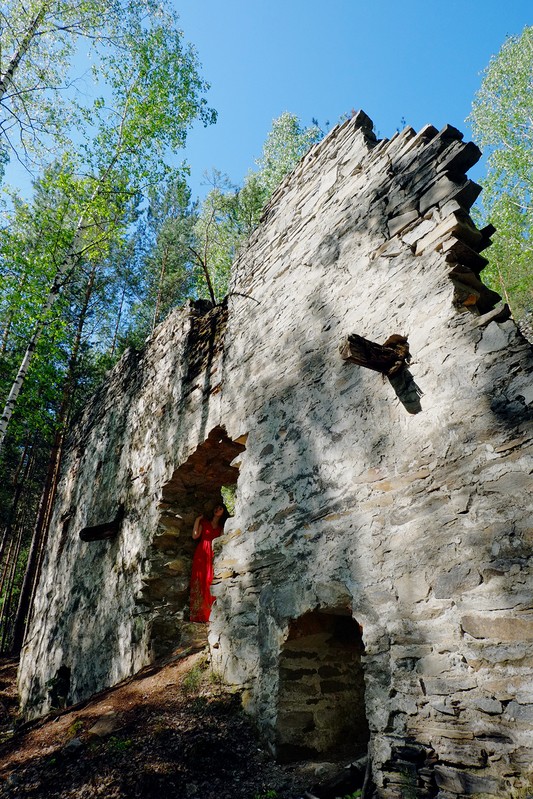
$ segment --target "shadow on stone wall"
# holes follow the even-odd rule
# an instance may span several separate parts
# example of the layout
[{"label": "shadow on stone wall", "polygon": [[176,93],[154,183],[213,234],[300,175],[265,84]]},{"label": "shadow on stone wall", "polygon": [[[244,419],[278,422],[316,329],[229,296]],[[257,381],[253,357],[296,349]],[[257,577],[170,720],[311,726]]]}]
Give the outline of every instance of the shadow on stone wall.
[{"label": "shadow on stone wall", "polygon": [[[281,757],[285,745],[304,755],[313,722],[303,693],[286,706],[286,659],[291,627],[305,613],[325,612],[341,604],[362,626],[366,652],[361,659],[366,685],[365,702],[373,752],[381,769],[381,797],[402,797],[405,790],[416,790],[419,797],[434,797],[440,788],[456,793],[502,795],[506,784],[496,773],[485,777],[488,759],[505,761],[511,774],[525,770],[527,751],[511,728],[511,710],[527,725],[526,713],[494,674],[493,656],[521,668],[527,661],[528,644],[517,639],[531,622],[499,617],[505,608],[528,609],[525,579],[527,530],[511,523],[514,500],[508,495],[495,518],[492,493],[523,495],[530,483],[527,467],[511,464],[531,439],[524,425],[530,417],[517,385],[515,401],[498,386],[508,384],[508,358],[486,360],[475,353],[472,316],[453,311],[454,288],[450,282],[448,323],[459,346],[465,347],[465,376],[457,375],[448,361],[438,376],[446,386],[475,377],[476,392],[459,393],[462,402],[450,407],[445,425],[435,425],[436,397],[429,397],[430,419],[420,414],[404,424],[393,406],[396,401],[386,384],[382,392],[364,391],[365,381],[377,378],[355,370],[341,375],[342,364],[332,369],[333,348],[315,348],[318,333],[340,325],[325,290],[313,298],[297,336],[299,359],[286,368],[275,391],[265,385],[268,406],[258,418],[269,420],[272,437],[261,453],[257,482],[265,487],[265,498],[256,496],[258,545],[242,568],[252,586],[245,593],[259,597],[258,631],[260,667],[257,709],[266,738]],[[350,463],[362,466],[347,484],[339,441],[352,441],[350,425],[367,430],[350,455]],[[329,406],[313,392],[326,373],[340,389]],[[286,503],[283,510],[268,508],[268,488],[273,482]],[[500,476],[496,462],[492,481],[483,452],[507,463],[510,473]],[[521,342],[505,342],[517,348],[516,374],[527,383],[520,360],[524,353]],[[493,442],[516,435],[514,443],[492,456]],[[483,416],[491,402],[497,425],[489,430]],[[245,613],[247,597],[227,606],[230,613]],[[500,392],[506,402],[506,412],[493,405]],[[472,416],[471,431],[463,418],[467,410]],[[497,330],[514,329],[514,324],[505,322]],[[354,738],[351,756],[359,754]],[[466,609],[479,608],[480,613],[466,614]],[[349,704],[340,692],[340,706]]]},{"label": "shadow on stone wall", "polygon": [[[325,287],[321,286],[309,301],[305,335],[296,341],[297,360],[281,375],[277,390],[264,386],[268,404],[260,418],[270,419],[272,440],[263,450],[257,477],[266,497],[253,497],[260,510],[254,531],[264,543],[251,553],[249,562],[239,566],[251,584],[246,591],[246,602],[258,596],[259,608],[258,629],[260,668],[257,701],[264,736],[279,759],[354,759],[366,754],[370,734],[364,695],[364,627],[368,619],[374,628],[380,622],[374,610],[366,605],[362,614],[348,586],[358,582],[357,573],[365,558],[353,559],[354,539],[358,529],[357,486],[349,493],[338,477],[343,468],[336,458],[345,430],[372,411],[371,403],[355,408],[350,399],[364,378],[354,370],[348,375],[339,373],[344,366],[339,357],[335,327],[340,324]],[[326,406],[314,390],[332,370],[332,361],[345,397]],[[246,603],[234,604],[221,593],[226,613],[246,615]],[[316,337],[332,326],[331,347],[316,350]],[[374,441],[369,437],[360,455],[362,463],[371,463]],[[269,485],[276,485],[276,511],[268,507]],[[382,384],[389,403],[399,402],[386,384]],[[322,629],[305,632],[308,623]],[[279,511],[280,498],[285,497],[285,510]],[[352,418],[346,416],[346,406],[351,407]],[[380,433],[381,445],[387,433]],[[332,249],[337,258],[340,248]]]}]

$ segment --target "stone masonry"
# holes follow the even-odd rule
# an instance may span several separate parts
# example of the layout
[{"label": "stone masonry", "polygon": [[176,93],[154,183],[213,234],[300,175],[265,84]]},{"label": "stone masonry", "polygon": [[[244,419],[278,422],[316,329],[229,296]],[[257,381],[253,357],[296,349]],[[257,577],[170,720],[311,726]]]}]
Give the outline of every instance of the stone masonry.
[{"label": "stone masonry", "polygon": [[[236,486],[235,512],[215,547],[215,605],[208,633],[213,663],[226,682],[242,689],[243,704],[278,758],[351,759],[369,752],[378,797],[510,797],[533,779],[533,598],[531,584],[533,464],[533,353],[504,306],[479,278],[492,229],[477,230],[468,213],[480,189],[464,175],[480,154],[454,127],[406,129],[389,140],[376,140],[370,119],[361,111],[312,148],[271,199],[261,223],[236,261],[231,294],[220,308],[194,302],[170,315],[140,353],[127,352],[87,407],[71,437],[33,617],[23,651],[19,681],[27,716],[47,712],[63,685],[64,701],[75,702],[132,674],[187,636],[188,577],[194,544],[190,538],[193,516],[219,501],[222,486]],[[394,334],[408,337],[412,361],[400,370],[419,388],[415,405],[407,401],[395,381],[340,357],[348,335],[381,344]],[[81,541],[80,531],[116,519],[121,506],[125,510],[118,534],[106,540]]]}]

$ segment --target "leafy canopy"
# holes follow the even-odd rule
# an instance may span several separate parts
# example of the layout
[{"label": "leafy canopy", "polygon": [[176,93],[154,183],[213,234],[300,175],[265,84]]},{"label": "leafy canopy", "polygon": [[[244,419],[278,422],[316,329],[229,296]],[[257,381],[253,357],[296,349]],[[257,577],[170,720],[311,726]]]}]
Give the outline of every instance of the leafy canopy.
[{"label": "leafy canopy", "polygon": [[[207,107],[204,95],[207,85],[201,78],[195,50],[185,43],[173,10],[151,0],[126,0],[110,4],[88,0],[73,5],[57,0],[30,3],[30,14],[20,14],[21,4],[11,3],[12,54],[1,64],[0,87],[0,108],[4,115],[0,128],[4,149],[12,143],[5,123],[10,111],[20,133],[24,156],[28,152],[25,134],[39,132],[35,140],[39,146],[51,138],[61,152],[48,166],[40,183],[51,199],[50,207],[33,208],[33,236],[44,245],[41,259],[21,236],[17,243],[21,252],[28,253],[13,266],[9,261],[9,227],[0,231],[5,262],[2,266],[11,295],[0,310],[6,346],[14,329],[14,309],[18,301],[17,278],[34,287],[34,271],[39,275],[39,291],[32,291],[28,311],[28,333],[18,369],[13,360],[8,371],[12,380],[0,422],[0,447],[41,338],[61,316],[61,299],[69,283],[84,285],[84,269],[92,292],[96,283],[96,264],[109,265],[110,254],[118,251],[131,223],[131,209],[137,206],[141,197],[170,173],[170,162],[184,145],[188,129],[197,118],[207,124],[215,120],[215,113]],[[94,75],[101,92],[91,105],[72,103],[62,95],[63,83],[59,88],[47,83],[52,77],[65,79],[66,64],[73,51],[72,37],[85,36],[100,52]],[[64,134],[59,130],[55,107],[46,105],[51,92],[61,110],[63,99],[72,112]],[[70,122],[77,134],[76,147],[68,144]],[[126,294],[124,286],[117,307],[122,316]],[[35,90],[35,70],[39,71],[42,91]],[[26,117],[18,115],[16,102],[21,98]],[[14,198],[14,205],[21,210],[21,202]],[[183,178],[185,167],[178,168]]]},{"label": "leafy canopy", "polygon": [[324,136],[322,131],[316,123],[307,128],[303,128],[297,116],[288,112],[284,112],[277,118],[273,120],[272,128],[263,146],[262,156],[256,162],[259,168],[257,175],[260,182],[270,196],[284,178],[295,166],[312,145],[318,142]]},{"label": "leafy canopy", "polygon": [[296,115],[285,112],[274,120],[264,143],[261,156],[255,161],[258,169],[248,172],[242,187],[234,186],[228,177],[214,170],[210,180],[213,187],[206,197],[197,215],[197,221],[193,229],[193,241],[190,248],[198,268],[196,283],[200,296],[205,296],[207,289],[212,300],[220,300],[228,291],[231,267],[241,247],[259,222],[264,206],[282,181],[295,167],[311,146],[323,138],[323,133],[316,123],[305,129]]},{"label": "leafy canopy", "polygon": [[[92,80],[105,92],[105,82],[120,63],[122,80],[130,61],[132,42],[144,39],[143,32],[150,28],[163,30],[169,38],[179,32],[176,16],[165,3],[153,0],[5,0],[0,11],[0,162],[10,154],[26,165],[42,164],[68,146],[76,132],[87,124],[87,110],[93,104],[87,100],[94,92]],[[163,52],[142,41],[146,59]],[[170,69],[167,59],[159,65],[159,72]],[[174,74],[182,68],[180,60],[174,67]],[[183,52],[187,59],[193,51]]]},{"label": "leafy canopy", "polygon": [[485,69],[482,84],[474,99],[471,117],[475,137],[488,153],[486,177],[483,181],[482,216],[498,228],[490,255],[491,262],[484,274],[489,276],[495,288],[506,297],[516,316],[522,319],[533,311],[533,27],[526,27],[521,35],[509,37]]}]

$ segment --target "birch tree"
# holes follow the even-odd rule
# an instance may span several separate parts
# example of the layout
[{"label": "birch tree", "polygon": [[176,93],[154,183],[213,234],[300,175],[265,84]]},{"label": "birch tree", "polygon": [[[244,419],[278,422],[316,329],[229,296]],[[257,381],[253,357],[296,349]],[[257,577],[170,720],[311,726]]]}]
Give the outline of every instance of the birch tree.
[{"label": "birch tree", "polygon": [[203,94],[207,86],[199,76],[195,51],[183,43],[182,33],[177,27],[175,18],[169,15],[152,20],[132,22],[122,37],[120,55],[111,50],[101,57],[101,75],[107,86],[108,99],[96,98],[91,111],[84,111],[88,138],[78,146],[78,153],[63,157],[58,181],[70,205],[68,215],[73,222],[61,236],[61,247],[54,259],[54,275],[47,294],[35,315],[34,327],[6,401],[0,424],[0,448],[3,443],[9,422],[43,330],[53,317],[53,310],[64,285],[81,260],[104,253],[123,223],[125,206],[163,178],[168,168],[166,158],[184,145],[188,128],[197,117],[207,124],[214,121],[214,112],[208,109]]},{"label": "birch tree", "polygon": [[482,210],[483,220],[491,222],[498,228],[490,254],[490,263],[483,275],[490,277],[492,285],[506,298],[516,316],[522,319],[533,314],[533,26],[524,29],[521,35],[509,37],[484,71],[481,86],[474,99],[471,117],[475,138],[487,152],[487,176],[483,179]]},{"label": "birch tree", "polygon": [[295,166],[312,145],[321,140],[323,133],[317,124],[304,128],[295,114],[285,112],[273,120],[272,127],[266,138],[261,155],[256,162],[259,168],[256,174],[260,183],[265,189],[268,196],[272,194],[283,179]]},{"label": "birch tree", "polygon": [[295,166],[312,145],[322,139],[323,131],[315,124],[304,128],[296,115],[285,112],[274,120],[264,143],[261,156],[255,162],[258,169],[248,172],[242,187],[234,186],[227,176],[214,170],[209,181],[213,186],[200,207],[189,246],[190,255],[195,266],[195,283],[201,296],[207,293],[213,305],[227,294],[230,277],[231,265],[241,247],[259,222],[263,207],[284,178]]},{"label": "birch tree", "polygon": [[141,326],[145,336],[151,334],[158,323],[162,321],[173,307],[180,306],[194,293],[193,278],[187,244],[194,219],[194,209],[190,200],[190,191],[183,179],[183,175],[172,172],[161,186],[151,191],[145,233],[147,248],[143,260],[143,269],[145,281],[145,294],[139,308],[140,314],[139,323],[144,315],[144,322]]},{"label": "birch tree", "polygon": [[124,34],[144,19],[157,16],[161,8],[156,0],[20,0],[5,0],[0,11],[0,155],[4,160],[11,155],[27,166],[51,159],[50,155],[64,147],[73,129],[80,121],[80,108],[86,106],[85,96],[94,74],[98,73],[99,62],[105,52],[122,50]]}]

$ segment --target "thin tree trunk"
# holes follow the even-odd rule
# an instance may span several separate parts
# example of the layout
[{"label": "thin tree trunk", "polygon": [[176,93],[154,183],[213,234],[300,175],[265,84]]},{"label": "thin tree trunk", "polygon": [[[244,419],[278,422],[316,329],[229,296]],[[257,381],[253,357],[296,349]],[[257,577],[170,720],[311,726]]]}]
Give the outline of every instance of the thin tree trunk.
[{"label": "thin tree trunk", "polygon": [[2,611],[3,631],[0,646],[0,653],[4,654],[11,630],[11,626],[9,620],[11,609],[13,602],[13,594],[15,586],[18,562],[20,554],[24,529],[24,525],[20,525],[16,539],[15,549],[11,561],[8,583],[5,593],[5,602]]},{"label": "thin tree trunk", "polygon": [[207,285],[211,301],[214,307],[217,303],[209,271],[207,260],[204,261],[202,257],[195,249],[188,245],[188,249],[195,257],[203,272]]},{"label": "thin tree trunk", "polygon": [[213,306],[216,306],[216,298],[209,271],[209,260],[208,256],[209,248],[209,232],[211,227],[214,223],[215,215],[215,209],[213,208],[209,222],[207,226],[204,248],[204,256],[202,262],[202,266],[208,287]]},{"label": "thin tree trunk", "polygon": [[510,307],[510,301],[503,276],[499,266],[497,268],[499,280],[500,280],[500,286],[505,299],[505,301]]},{"label": "thin tree trunk", "polygon": [[[0,543],[0,565],[2,564],[5,550],[8,542],[8,537],[10,530],[9,524],[4,527],[3,535],[2,533],[2,539]],[[1,589],[0,592],[1,595]]]},{"label": "thin tree trunk", "polygon": [[4,586],[6,582],[9,570],[9,564],[10,566],[14,542],[14,538],[10,537],[8,544],[7,550],[7,554],[5,555],[4,562],[0,579],[0,595],[1,597],[4,591]]},{"label": "thin tree trunk", "polygon": [[18,605],[13,634],[12,654],[18,655],[22,647],[26,623],[32,605],[31,601],[33,592],[33,588],[37,573],[37,567],[40,557],[40,547],[42,542],[39,533],[46,503],[47,496],[53,473],[52,466],[52,460],[50,459],[45,487],[42,494],[29,553]]},{"label": "thin tree trunk", "polygon": [[13,314],[10,314],[5,324],[4,328],[2,332],[2,341],[0,347],[0,355],[4,355],[7,350],[7,345],[9,340],[9,336],[11,329],[13,318]]},{"label": "thin tree trunk", "polygon": [[59,266],[47,299],[43,305],[31,339],[8,397],[0,422],[0,452],[5,441],[6,431],[27,373],[38,342],[48,318],[50,312],[58,296],[65,278],[70,270],[74,267],[81,257],[79,247],[82,237],[88,211],[93,203],[101,193],[104,186],[118,160],[123,147],[124,126],[131,96],[136,83],[135,79],[128,92],[119,128],[118,138],[115,149],[107,165],[102,171],[97,180],[96,185],[88,201],[84,211],[80,215],[74,232],[73,239],[62,261]]},{"label": "thin tree trunk", "polygon": [[16,470],[13,476],[13,483],[16,488],[22,483],[19,479],[21,473],[24,467],[24,473],[22,482],[26,479],[28,472],[28,465],[31,461],[33,449],[35,445],[35,437],[32,443],[26,442]]},{"label": "thin tree trunk", "polygon": [[163,281],[165,276],[168,257],[168,252],[169,251],[165,250],[162,260],[162,264],[159,277],[158,283],[158,287],[155,307],[152,324],[151,332],[153,332],[156,326],[160,308],[162,295],[162,289]]},{"label": "thin tree trunk", "polygon": [[37,323],[23,358],[18,372],[7,399],[2,416],[0,419],[0,450],[3,445],[6,436],[7,428],[15,407],[16,402],[28,371],[39,339],[44,328],[46,315],[55,301],[59,288],[55,289],[53,289],[49,296],[41,318]]},{"label": "thin tree trunk", "polygon": [[[1,593],[6,579],[8,579],[8,587],[6,591],[4,603],[0,616],[6,625],[12,602],[10,594],[9,583],[13,583],[19,561],[22,539],[28,526],[23,514],[19,513],[19,504],[25,487],[27,486],[36,462],[36,441],[34,440],[31,444],[27,444],[18,466],[15,479],[16,487],[8,524],[5,531],[4,540],[9,539],[10,544],[8,553],[5,559],[5,563],[0,586]],[[17,542],[18,542],[17,551],[12,555],[14,540],[13,533],[14,529],[18,531]],[[5,626],[4,629],[3,642],[0,646],[0,651],[4,651],[5,641]],[[20,472],[24,466],[24,473],[20,479]],[[8,577],[11,572],[12,577]]]},{"label": "thin tree trunk", "polygon": [[85,291],[83,303],[79,313],[75,339],[73,343],[58,416],[57,428],[50,456],[46,481],[41,500],[22,588],[13,631],[12,655],[18,655],[22,647],[25,633],[29,623],[45,553],[53,508],[58,486],[64,445],[65,434],[72,405],[76,372],[84,328],[96,277],[96,265],[93,265]]},{"label": "thin tree trunk", "polygon": [[16,377],[8,396],[0,422],[0,451],[4,443],[9,422],[13,413],[16,403],[29,369],[38,342],[43,331],[50,312],[60,292],[64,278],[79,258],[78,246],[80,242],[84,220],[83,214],[79,219],[73,241],[63,262],[56,273],[52,287],[42,308],[31,338],[24,355]]},{"label": "thin tree trunk", "polygon": [[32,41],[36,34],[39,26],[42,22],[49,7],[49,3],[43,3],[27,30],[17,51],[12,55],[11,60],[6,71],[0,81],[0,101],[9,89],[13,81],[16,72],[23,58],[30,46]]},{"label": "thin tree trunk", "polygon": [[[13,478],[13,493],[11,502],[11,506],[0,545],[0,564],[2,561],[6,544],[11,534],[17,513],[18,507],[22,492],[27,480],[32,459],[32,453],[34,445],[27,442],[25,446]],[[24,467],[24,473],[21,480],[20,478],[21,472]]]},{"label": "thin tree trunk", "polygon": [[[7,351],[12,326],[17,312],[13,310],[8,313],[2,333],[2,342],[0,346],[0,355],[4,355]],[[28,280],[26,275],[23,275],[20,280],[19,290],[25,289]]]},{"label": "thin tree trunk", "polygon": [[116,323],[111,348],[111,356],[114,356],[118,341],[118,336],[120,328],[120,325],[127,287],[127,283],[125,281],[124,285],[118,311]]},{"label": "thin tree trunk", "polygon": [[51,510],[56,493],[63,448],[63,434],[58,431],[55,436],[49,460],[46,483],[42,495],[23,581],[21,589],[13,631],[11,652],[12,656],[18,656],[22,647],[25,633],[30,619],[41,569],[47,544]]}]

